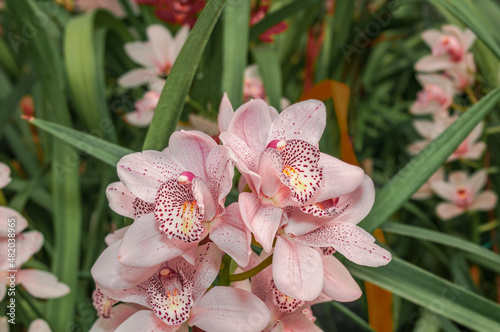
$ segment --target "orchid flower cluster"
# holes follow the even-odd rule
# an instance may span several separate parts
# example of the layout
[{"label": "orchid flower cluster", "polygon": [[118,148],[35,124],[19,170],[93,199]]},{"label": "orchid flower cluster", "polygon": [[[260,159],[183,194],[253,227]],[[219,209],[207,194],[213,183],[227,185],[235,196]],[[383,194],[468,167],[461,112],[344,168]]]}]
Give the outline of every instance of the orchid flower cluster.
[{"label": "orchid flower cluster", "polygon": [[[327,301],[353,301],[361,296],[361,290],[346,268],[333,254],[337,252],[356,264],[375,267],[391,262],[391,253],[376,245],[374,237],[356,225],[369,213],[374,201],[374,185],[360,167],[350,165],[319,151],[318,144],[326,125],[326,112],[323,102],[311,100],[292,105],[280,113],[260,99],[250,100],[235,111],[225,95],[219,110],[220,145],[210,136],[198,131],[176,131],[170,138],[168,147],[162,151],[145,151],[124,156],[116,165],[120,181],[109,185],[107,192],[110,207],[117,213],[134,220],[130,226],[117,230],[106,238],[107,247],[93,266],[92,273],[95,280],[94,304],[100,317],[91,331],[135,331],[139,330],[174,331],[193,326],[209,331],[260,331],[289,326],[304,331],[317,331],[310,305]],[[236,167],[241,175],[237,186],[239,192],[237,201],[227,205],[226,199],[233,189]]]},{"label": "orchid flower cluster", "polygon": [[[424,57],[415,64],[415,70],[427,73],[418,74],[417,78],[423,87],[412,106],[409,112],[414,115],[430,115],[433,120],[414,120],[414,126],[417,131],[424,139],[411,144],[408,149],[410,153],[417,154],[458,118],[459,114],[451,114],[450,108],[466,110],[454,103],[455,97],[464,93],[468,95],[471,103],[475,103],[476,99],[471,87],[475,82],[476,68],[473,55],[469,50],[477,37],[469,30],[461,31],[458,27],[450,25],[444,25],[442,31],[432,30],[425,31],[422,35],[423,40],[432,50],[432,54]],[[487,211],[493,209],[497,202],[497,195],[493,192],[488,190],[480,192],[486,184],[487,174],[483,168],[470,176],[465,172],[457,171],[450,173],[446,182],[444,169],[440,168],[414,195],[413,199],[423,199],[431,197],[435,194],[447,201],[439,204],[436,209],[437,216],[446,221],[467,211]],[[448,158],[447,162],[473,160],[477,160],[481,158],[486,149],[486,143],[480,140],[483,134],[484,124],[480,123]]]},{"label": "orchid flower cluster", "polygon": [[[10,208],[0,206],[0,218],[3,222],[0,225],[0,246],[3,254],[0,257],[0,276],[5,283],[4,287],[0,287],[0,302],[4,299],[7,293],[11,279],[7,278],[12,272],[9,272],[15,270],[15,284],[21,286],[32,296],[39,299],[45,299],[58,298],[67,294],[70,290],[68,286],[58,281],[56,276],[48,272],[32,268],[24,268],[23,265],[29,261],[31,257],[35,254],[42,248],[44,240],[43,235],[39,232],[35,230],[25,231],[28,226],[28,221],[18,212]],[[0,162],[0,189],[4,188],[11,182],[10,169],[6,164]],[[45,321],[38,319],[30,323],[29,332],[43,332],[50,331],[50,329]],[[8,326],[7,319],[3,317],[0,320],[0,331],[8,331]],[[15,243],[14,252],[8,250],[12,238],[12,234],[14,234]],[[9,220],[14,220],[15,232],[9,231]]]}]

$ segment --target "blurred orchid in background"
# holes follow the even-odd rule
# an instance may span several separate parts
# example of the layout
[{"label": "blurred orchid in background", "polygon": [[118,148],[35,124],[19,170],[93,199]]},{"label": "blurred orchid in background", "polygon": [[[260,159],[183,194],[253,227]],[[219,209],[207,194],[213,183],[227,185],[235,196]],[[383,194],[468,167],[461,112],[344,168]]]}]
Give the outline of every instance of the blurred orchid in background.
[{"label": "blurred orchid in background", "polygon": [[196,14],[200,12],[205,5],[206,1],[204,0],[134,0],[139,4],[146,5],[154,7],[154,13],[159,19],[172,24],[187,25],[191,28],[193,27],[197,19]]}]

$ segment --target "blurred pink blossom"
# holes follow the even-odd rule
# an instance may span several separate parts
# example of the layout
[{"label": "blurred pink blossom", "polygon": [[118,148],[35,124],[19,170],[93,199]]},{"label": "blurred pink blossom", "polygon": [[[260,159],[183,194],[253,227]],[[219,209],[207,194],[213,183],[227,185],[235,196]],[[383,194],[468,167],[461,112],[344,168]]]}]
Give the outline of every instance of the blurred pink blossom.
[{"label": "blurred pink blossom", "polygon": [[410,113],[415,115],[424,114],[445,113],[451,104],[452,104],[455,92],[455,89],[452,81],[443,75],[435,74],[421,74],[416,77],[423,87],[423,89],[417,94],[417,99],[410,109]]},{"label": "blurred pink blossom", "polygon": [[446,69],[467,61],[467,53],[474,42],[476,38],[475,34],[468,29],[461,31],[458,27],[451,25],[443,26],[442,31],[434,30],[428,30],[423,33],[422,37],[432,50],[432,55],[426,56],[421,59],[415,64],[416,71],[432,72]]},{"label": "blurred pink blossom", "polygon": [[7,186],[11,181],[12,180],[10,176],[10,168],[5,164],[0,162],[0,189],[1,189]]},{"label": "blurred pink blossom", "polygon": [[467,173],[462,171],[457,171],[450,174],[447,182],[443,180],[438,180],[431,183],[432,188],[437,195],[447,201],[439,204],[436,209],[437,214],[442,220],[447,220],[462,214],[466,211],[488,211],[494,208],[497,202],[497,196],[492,190],[480,191],[485,186],[487,178],[487,174],[485,170],[480,170],[469,177]]},{"label": "blurred pink blossom", "polygon": [[189,27],[182,27],[174,38],[168,29],[161,25],[150,25],[147,30],[148,42],[142,42],[138,41],[125,44],[125,50],[129,57],[137,63],[143,66],[143,68],[134,69],[126,73],[119,78],[118,83],[124,87],[134,87],[149,83],[154,83],[158,78],[168,75],[177,57],[189,34]]}]

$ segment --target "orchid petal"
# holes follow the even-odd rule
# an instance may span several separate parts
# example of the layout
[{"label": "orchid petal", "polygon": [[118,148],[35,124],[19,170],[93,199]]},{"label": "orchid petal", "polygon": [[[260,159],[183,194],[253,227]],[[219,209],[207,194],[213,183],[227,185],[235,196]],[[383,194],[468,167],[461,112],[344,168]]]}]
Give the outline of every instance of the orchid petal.
[{"label": "orchid petal", "polygon": [[94,280],[106,288],[115,289],[123,289],[133,287],[141,283],[152,273],[157,269],[157,266],[152,266],[148,268],[135,268],[124,265],[119,262],[119,250],[122,240],[120,240],[104,250],[92,267],[91,272]]},{"label": "orchid petal", "polygon": [[282,320],[284,331],[289,332],[319,332],[323,331],[316,325],[306,316],[301,312],[297,312],[297,313],[283,317]]},{"label": "orchid petal", "polygon": [[321,256],[315,249],[302,245],[291,238],[282,236],[278,236],[274,250],[272,269],[273,278],[277,288],[286,295],[298,300],[310,301],[315,299],[320,294],[323,287],[324,278],[323,265]]},{"label": "orchid petal", "polygon": [[262,246],[266,252],[270,252],[272,249],[272,245],[277,231],[280,225],[282,216],[282,209],[276,207],[270,204],[263,204],[261,200],[255,194],[247,193],[241,193],[239,196],[239,205],[242,217],[245,224],[252,232],[254,234],[255,238]]},{"label": "orchid petal", "polygon": [[194,286],[193,291],[193,300],[195,304],[200,299],[216,278],[218,274],[222,259],[222,254],[219,248],[213,243],[208,243],[197,248],[195,266],[194,264],[195,271],[193,277],[193,282]]},{"label": "orchid petal", "polygon": [[8,207],[0,206],[0,218],[3,222],[0,223],[0,238],[7,237],[9,233],[8,231],[10,227],[7,225],[10,224],[15,223],[15,234],[20,234],[28,225],[27,220],[18,212]]},{"label": "orchid petal", "polygon": [[49,325],[48,324],[45,320],[39,318],[37,319],[36,319],[29,325],[28,332],[52,332]]},{"label": "orchid petal", "polygon": [[129,42],[131,43],[126,43],[124,47],[125,51],[130,58],[135,62],[149,68],[155,68],[156,66],[155,60],[153,57],[154,55],[152,46],[150,42]]},{"label": "orchid petal", "polygon": [[469,208],[469,210],[487,211],[491,210],[496,206],[497,202],[497,198],[498,198],[496,193],[492,191],[484,191],[476,197]]},{"label": "orchid petal", "polygon": [[109,246],[118,241],[123,239],[124,236],[126,232],[129,228],[129,226],[127,226],[116,230],[112,233],[108,234],[105,238],[105,243]]},{"label": "orchid petal", "polygon": [[12,180],[10,176],[10,168],[5,164],[0,162],[0,189],[1,189],[8,185],[11,181]]},{"label": "orchid petal", "polygon": [[109,184],[106,190],[106,195],[111,209],[120,215],[130,218],[134,218],[134,209],[133,204],[137,197],[130,192],[121,182],[116,182]]},{"label": "orchid petal", "polygon": [[234,175],[234,168],[232,158],[231,160],[229,149],[223,146],[216,146],[211,151],[206,161],[206,170],[208,181],[214,200],[218,205],[217,207],[218,215],[224,211],[225,199],[231,190],[233,184],[232,182]]},{"label": "orchid petal", "polygon": [[274,140],[282,140],[286,141],[294,139],[305,141],[313,145],[317,146],[325,128],[326,124],[326,110],[325,106],[321,101],[315,100],[309,100],[294,104],[289,107],[280,113],[271,126],[267,140],[266,145]]},{"label": "orchid petal", "polygon": [[134,314],[138,310],[132,306],[124,304],[119,304],[113,307],[113,316],[109,319],[98,318],[96,322],[92,326],[89,332],[114,332],[123,322]]},{"label": "orchid petal", "polygon": [[442,198],[446,200],[453,200],[456,190],[456,186],[452,184],[448,183],[443,180],[437,180],[439,181],[434,181],[430,183],[431,187],[436,194]]},{"label": "orchid petal", "polygon": [[296,241],[312,247],[332,247],[348,259],[357,264],[374,267],[385,265],[389,263],[391,259],[391,253],[375,244],[375,238],[363,229],[353,224],[344,222],[339,224],[330,224],[322,227],[310,233],[296,238]]},{"label": "orchid petal", "polygon": [[487,179],[487,174],[486,170],[482,169],[474,173],[468,180],[468,182],[471,188],[472,194],[475,195],[485,186]]},{"label": "orchid petal", "polygon": [[43,299],[56,298],[63,296],[69,293],[70,291],[69,287],[63,283],[59,282],[56,276],[48,272],[34,269],[24,269],[17,272],[16,277],[16,282],[23,285],[24,288],[34,297]]},{"label": "orchid petal", "polygon": [[179,329],[178,325],[171,326],[166,324],[161,320],[150,310],[141,310],[136,312],[123,322],[114,332],[130,332],[134,331],[149,332],[173,332]]},{"label": "orchid petal", "polygon": [[265,304],[254,295],[244,290],[228,287],[223,287],[217,286],[208,291],[191,310],[189,322],[190,327],[194,325],[203,330],[210,331],[228,332],[239,331],[262,331],[267,325],[270,320],[269,310]]},{"label": "orchid petal", "polygon": [[233,258],[238,265],[243,267],[248,265],[249,259],[252,252],[251,247],[251,233],[248,229],[243,221],[238,203],[233,203],[227,207],[223,215],[213,220],[210,225],[210,239],[223,251]]},{"label": "orchid petal", "polygon": [[451,61],[444,57],[435,57],[431,55],[430,55],[422,57],[417,63],[416,63],[414,67],[416,71],[429,72],[433,72],[449,68],[453,66],[453,64]]},{"label": "orchid petal", "polygon": [[177,163],[174,159],[161,152],[149,150],[141,152],[133,153],[125,156],[118,162],[117,167],[118,176],[127,189],[140,199],[150,203],[154,203],[158,191],[163,182],[170,178],[177,178],[183,171],[182,166]]},{"label": "orchid petal", "polygon": [[118,83],[119,85],[125,88],[131,88],[140,86],[147,83],[153,79],[157,75],[156,71],[149,69],[144,69],[133,69],[129,71],[120,77],[119,76]]},{"label": "orchid petal", "polygon": [[135,221],[130,227],[129,231],[127,231],[122,241],[119,251],[119,259],[121,263],[137,268],[152,267],[179,256],[198,244],[196,243],[187,243],[181,240],[173,239],[169,240],[165,233],[159,230],[158,225],[152,214],[143,216]]},{"label": "orchid petal", "polygon": [[164,68],[167,64],[172,66],[174,61],[174,54],[175,50],[173,46],[174,44],[172,35],[169,30],[162,25],[158,24],[153,24],[155,25],[150,25],[147,29],[147,33],[151,46],[152,55],[154,55],[154,61],[157,67]]},{"label": "orchid petal", "polygon": [[228,130],[230,122],[234,115],[234,111],[230,101],[227,95],[227,93],[224,93],[219,109],[218,119],[218,123],[220,132],[224,132]]},{"label": "orchid petal", "polygon": [[337,301],[342,302],[349,302],[357,300],[362,295],[362,291],[349,272],[339,260],[332,255],[323,257],[323,262],[325,277],[323,293]]},{"label": "orchid petal", "polygon": [[463,213],[464,213],[464,209],[455,205],[456,204],[448,203],[439,203],[436,208],[436,215],[443,220],[447,220],[457,216]]}]

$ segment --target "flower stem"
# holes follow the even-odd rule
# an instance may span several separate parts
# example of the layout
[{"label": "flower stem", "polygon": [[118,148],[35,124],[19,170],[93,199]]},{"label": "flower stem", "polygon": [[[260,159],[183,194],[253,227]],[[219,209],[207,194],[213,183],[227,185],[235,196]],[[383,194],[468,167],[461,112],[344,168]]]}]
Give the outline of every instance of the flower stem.
[{"label": "flower stem", "polygon": [[268,257],[258,265],[248,271],[242,273],[236,274],[231,274],[228,279],[232,282],[245,280],[254,276],[263,270],[267,267],[272,263],[273,254],[272,254]]},{"label": "flower stem", "polygon": [[478,100],[474,93],[470,87],[466,87],[465,90],[466,93],[472,103],[472,104],[476,104],[478,101]]}]

